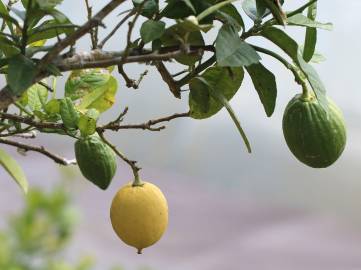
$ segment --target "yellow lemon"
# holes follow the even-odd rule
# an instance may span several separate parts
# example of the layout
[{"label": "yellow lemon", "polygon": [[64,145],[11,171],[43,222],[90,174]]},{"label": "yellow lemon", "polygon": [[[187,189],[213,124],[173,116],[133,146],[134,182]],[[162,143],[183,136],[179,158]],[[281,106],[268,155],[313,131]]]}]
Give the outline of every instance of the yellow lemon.
[{"label": "yellow lemon", "polygon": [[110,213],[111,222],[114,230],[121,240],[127,244],[134,247],[138,250],[138,254],[141,254],[142,250],[143,249],[156,243],[161,237],[167,228],[168,222],[168,208],[166,199],[160,189],[156,186],[147,182],[142,182],[142,185],[134,186],[130,183],[119,189],[112,202]]}]

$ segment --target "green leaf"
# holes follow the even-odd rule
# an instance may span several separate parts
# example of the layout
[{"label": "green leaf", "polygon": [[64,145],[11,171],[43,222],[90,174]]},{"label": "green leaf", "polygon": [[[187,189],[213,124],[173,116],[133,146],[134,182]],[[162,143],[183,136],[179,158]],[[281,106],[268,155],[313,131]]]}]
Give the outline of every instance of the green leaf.
[{"label": "green leaf", "polygon": [[204,78],[200,77],[195,77],[196,80],[199,80],[206,85],[207,85],[209,92],[212,97],[226,108],[231,118],[235,124],[244,142],[249,153],[251,153],[251,149],[249,141],[242,127],[238,118],[234,112],[232,108],[227,99],[220,90],[213,88]]},{"label": "green leaf", "polygon": [[[263,1],[253,0],[244,0],[242,3],[242,7],[245,12],[249,18],[250,17],[253,21],[261,21],[263,17],[264,17],[270,14],[271,13]],[[281,0],[280,3],[283,4],[283,2],[285,1]]]},{"label": "green leaf", "polygon": [[45,106],[45,110],[47,113],[48,114],[59,114],[60,112],[60,100],[56,99],[53,99],[49,101]]},{"label": "green leaf", "polygon": [[39,84],[35,84],[29,88],[26,92],[27,94],[28,104],[30,108],[34,111],[37,110],[39,111],[43,109],[44,108],[48,98],[48,90],[43,86]]},{"label": "green leaf", "polygon": [[237,9],[234,5],[230,4],[221,8],[221,9],[216,12],[216,18],[217,18],[225,23],[230,25],[234,27],[236,30],[240,30],[245,28],[243,19],[242,18]]},{"label": "green leaf", "polygon": [[238,1],[236,0],[225,0],[227,1],[223,1],[211,6],[210,7],[206,9],[197,16],[197,20],[200,21],[202,20],[208,16],[214,13],[223,7],[230,4],[235,1]]},{"label": "green leaf", "polygon": [[189,0],[180,0],[182,1],[186,4],[189,9],[193,11],[192,12],[196,13],[196,11],[191,1]]},{"label": "green leaf", "polygon": [[94,89],[90,93],[86,95],[81,99],[80,103],[77,107],[80,111],[84,111],[84,110],[93,108],[97,110],[101,113],[107,110],[112,107],[115,102],[115,96],[117,91],[118,85],[117,80],[112,76],[110,76],[110,77],[106,84],[102,86],[98,87]]},{"label": "green leaf", "polygon": [[258,93],[260,99],[264,107],[266,113],[269,118],[272,115],[275,109],[277,94],[277,86],[275,77],[273,73],[271,72],[260,63],[256,64],[249,66],[245,68],[250,75],[253,82],[254,86]]},{"label": "green leaf", "polygon": [[90,93],[96,88],[106,85],[109,80],[110,76],[109,70],[105,69],[85,69],[81,70],[72,71],[65,84],[65,97],[69,97],[73,100],[77,100]]},{"label": "green leaf", "polygon": [[4,2],[0,1],[0,13],[3,14],[8,14],[8,13],[6,6],[2,3]]},{"label": "green leaf", "polygon": [[242,3],[242,7],[244,11],[247,15],[249,17],[254,21],[258,21],[262,19],[262,18],[265,14],[266,11],[263,9],[257,8],[256,1],[254,0],[244,0]]},{"label": "green leaf", "polygon": [[207,32],[214,26],[211,24],[199,24],[198,20],[195,16],[191,15],[184,19],[179,19],[178,18],[177,23],[174,27],[178,28],[177,29],[177,31],[185,33],[191,32],[195,32],[200,31]]},{"label": "green leaf", "polygon": [[63,2],[63,0],[36,0],[37,4],[41,7],[39,8],[46,9],[51,9]]},{"label": "green leaf", "polygon": [[[190,32],[185,32],[185,29],[182,27],[178,27],[178,25],[173,25],[166,30],[161,38],[161,41],[164,46],[181,46],[183,38],[183,43],[186,43],[190,45],[197,46],[203,46],[205,43],[202,35],[200,31]],[[190,66],[194,65],[196,62],[202,58],[202,55],[182,55],[175,58],[179,63]]]},{"label": "green leaf", "polygon": [[[317,30],[318,29],[314,28],[307,27],[306,31],[304,48],[303,49],[303,57],[306,62],[310,62],[312,59],[316,49],[317,37]],[[317,15],[317,2],[316,2],[308,8],[308,18],[312,20],[315,20]]]},{"label": "green leaf", "polygon": [[311,60],[309,61],[312,63],[316,63],[316,64],[326,61],[326,59],[322,54],[315,52],[313,55]]},{"label": "green leaf", "polygon": [[96,131],[96,124],[99,117],[99,111],[98,111],[95,109],[89,109],[85,114],[81,114],[79,120],[78,126],[82,136],[88,136],[94,134]]},{"label": "green leaf", "polygon": [[261,35],[268,39],[274,43],[289,55],[296,64],[302,70],[310,84],[318,100],[322,106],[326,109],[327,107],[327,101],[325,95],[326,91],[324,86],[318,74],[314,68],[303,59],[303,54],[301,48],[299,48],[297,43],[283,31],[279,29],[274,27],[270,27],[262,31]]},{"label": "green leaf", "polygon": [[145,44],[149,42],[153,41],[160,38],[163,34],[165,30],[165,23],[161,21],[157,21],[149,20],[142,24],[140,31],[140,34],[142,39]]},{"label": "green leaf", "polygon": [[317,22],[313,20],[308,18],[305,16],[301,14],[297,14],[293,16],[288,18],[288,23],[289,25],[304,26],[314,28],[318,28],[326,30],[332,30],[333,28],[333,27],[332,23],[323,23]]},{"label": "green leaf", "polygon": [[196,14],[196,10],[193,4],[190,0],[167,0],[168,3],[161,13],[162,16],[173,19],[179,19],[184,18],[191,15],[195,15]]},{"label": "green leaf", "polygon": [[260,7],[265,10],[269,10],[272,14],[274,18],[279,24],[284,25],[285,25],[287,20],[287,16],[286,15],[282,9],[281,4],[281,2],[277,0],[276,1],[272,0],[256,0],[257,10]]},{"label": "green leaf", "polygon": [[9,15],[9,14],[6,8],[4,9],[2,5],[0,8],[0,18],[1,18],[7,23],[10,28],[12,23],[13,24],[20,28],[20,25],[16,19]]},{"label": "green leaf", "polygon": [[[224,106],[224,104],[213,98],[210,93],[209,87],[198,79],[192,79],[189,84],[190,90],[189,100],[190,112],[191,117],[195,119],[206,119],[218,113]],[[228,100],[232,98],[241,86],[244,76],[244,72],[242,68],[210,67],[201,76],[210,86],[222,92],[223,96]]]},{"label": "green leaf", "polygon": [[249,45],[243,41],[239,38],[238,34],[232,26],[228,25],[223,25],[218,34],[216,41],[216,50],[217,64],[220,66],[238,67],[247,66],[258,63],[261,58],[255,50]]},{"label": "green leaf", "polygon": [[79,114],[75,108],[75,107],[71,99],[69,98],[65,98],[60,101],[60,114],[65,127],[68,129],[77,129],[79,120]]},{"label": "green leaf", "polygon": [[56,9],[50,9],[45,11],[46,14],[51,16],[60,24],[71,24],[71,22],[67,16],[63,13],[60,11]]},{"label": "green leaf", "polygon": [[10,57],[10,58],[14,56],[19,54],[20,52],[19,48],[17,48],[15,43],[6,37],[0,35],[0,51],[2,51],[6,57]]},{"label": "green leaf", "polygon": [[[159,11],[159,5],[158,0],[147,0],[142,9],[141,15],[150,19],[151,18]],[[133,0],[133,3],[135,7],[139,6],[143,1],[137,1]]]},{"label": "green leaf", "polygon": [[36,74],[36,67],[34,62],[22,55],[17,55],[9,59],[8,74],[8,83],[11,89],[12,94],[17,95],[21,95],[21,93],[32,85]]},{"label": "green leaf", "polygon": [[28,191],[28,183],[25,174],[19,164],[8,154],[4,151],[5,150],[0,149],[0,164],[11,176],[21,188],[24,192],[25,193],[29,192]]},{"label": "green leaf", "polygon": [[261,35],[275,44],[291,57],[292,60],[297,61],[298,55],[298,47],[299,47],[296,41],[294,40],[282,30],[275,27],[266,27],[261,33]]},{"label": "green leaf", "polygon": [[317,72],[314,68],[303,59],[303,56],[301,51],[299,51],[298,56],[298,64],[306,76],[315,94],[317,99],[326,111],[328,107],[328,103],[326,95],[326,89]]},{"label": "green leaf", "polygon": [[47,20],[38,26],[30,30],[29,32],[28,45],[37,41],[50,39],[61,35],[62,34],[70,34],[75,31],[74,30],[76,26],[70,23],[71,24],[61,24],[56,20]]},{"label": "green leaf", "polygon": [[317,37],[317,29],[313,28],[307,28],[306,31],[305,41],[303,55],[304,59],[306,62],[310,62],[312,59],[316,49]]}]

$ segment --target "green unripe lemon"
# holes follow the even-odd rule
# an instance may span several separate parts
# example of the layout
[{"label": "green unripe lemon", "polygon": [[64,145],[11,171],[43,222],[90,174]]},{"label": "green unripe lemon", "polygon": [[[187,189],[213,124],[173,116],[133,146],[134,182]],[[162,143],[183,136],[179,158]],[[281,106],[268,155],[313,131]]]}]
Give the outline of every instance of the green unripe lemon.
[{"label": "green unripe lemon", "polygon": [[116,172],[117,165],[116,160],[116,156],[114,152],[108,145],[103,142],[99,136],[94,134],[78,140],[75,144],[75,154],[78,165],[83,176],[90,181],[102,189],[107,189],[113,178]]},{"label": "green unripe lemon", "polygon": [[331,165],[341,156],[346,144],[346,129],[344,119],[341,111],[338,107],[332,100],[328,98],[328,105],[326,111],[320,104],[314,96],[304,97],[301,95],[296,95],[289,103],[286,108],[283,118],[283,131],[285,139],[290,150],[298,160],[311,167],[316,168],[324,168]]}]

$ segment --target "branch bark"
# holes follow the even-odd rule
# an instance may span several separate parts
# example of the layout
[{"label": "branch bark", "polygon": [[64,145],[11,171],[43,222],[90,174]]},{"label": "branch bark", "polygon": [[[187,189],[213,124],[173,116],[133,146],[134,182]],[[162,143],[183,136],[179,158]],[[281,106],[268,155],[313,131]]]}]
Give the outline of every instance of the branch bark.
[{"label": "branch bark", "polygon": [[[33,82],[35,83],[41,80],[45,76],[44,71],[48,65],[52,63],[52,62],[63,50],[69,46],[73,45],[76,41],[89,32],[92,28],[100,25],[102,20],[108,15],[117,7],[126,0],[112,0],[93,17],[89,20],[82,26],[75,31],[75,32],[56,44],[40,61],[37,66],[38,73],[36,77]],[[18,98],[12,94],[10,89],[8,85],[0,90],[0,110],[4,110]]]},{"label": "branch bark", "polygon": [[138,129],[154,131],[160,131],[166,128],[165,127],[165,126],[156,127],[152,127],[154,126],[161,123],[168,122],[174,119],[179,118],[189,117],[190,116],[190,112],[185,112],[187,113],[177,113],[169,116],[147,121],[147,122],[140,124],[134,124],[122,125],[112,122],[106,125],[97,128],[98,133],[99,132],[105,132],[103,131],[108,130],[117,131],[123,129]]},{"label": "branch bark", "polygon": [[[177,118],[182,118],[190,116],[189,111],[185,113],[177,113],[169,116],[156,119],[150,120],[144,123],[138,124],[120,124],[121,121],[113,121],[105,125],[97,127],[97,132],[103,132],[106,130],[110,130],[117,131],[123,129],[137,129],[153,131],[159,131],[165,129],[165,126],[155,127],[154,126],[161,123],[168,122]],[[0,113],[1,119],[9,119],[19,123],[23,123],[36,128],[40,131],[43,129],[49,129],[62,130],[66,132],[66,129],[64,125],[60,123],[46,122],[42,122],[32,119],[34,118],[17,115],[5,113]],[[119,119],[123,117],[127,111],[126,109],[121,115]]]},{"label": "branch bark", "polygon": [[23,150],[27,151],[31,151],[40,153],[55,161],[57,163],[61,165],[67,166],[70,165],[75,165],[77,161],[73,160],[69,160],[51,152],[47,150],[42,146],[38,146],[30,145],[19,142],[14,141],[2,138],[0,138],[0,143],[16,147]]}]

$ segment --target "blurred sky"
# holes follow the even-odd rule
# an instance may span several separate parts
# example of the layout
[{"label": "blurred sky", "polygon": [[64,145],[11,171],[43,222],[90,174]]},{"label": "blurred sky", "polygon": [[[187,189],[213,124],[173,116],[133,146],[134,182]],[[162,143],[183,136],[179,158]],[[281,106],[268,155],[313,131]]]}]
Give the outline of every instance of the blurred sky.
[{"label": "blurred sky", "polygon": [[[316,66],[327,88],[329,94],[343,110],[348,128],[348,142],[344,154],[336,164],[328,169],[318,170],[309,168],[298,162],[290,153],[283,138],[281,121],[284,109],[287,103],[300,89],[294,82],[291,74],[278,63],[264,56],[262,61],[276,74],[278,86],[278,99],[275,113],[271,118],[267,118],[249,77],[246,77],[241,88],[231,103],[239,118],[251,142],[253,150],[251,155],[247,154],[240,137],[226,111],[223,110],[211,119],[200,121],[189,119],[181,119],[171,122],[163,132],[131,131],[123,131],[111,135],[113,142],[132,159],[138,160],[143,169],[142,176],[162,185],[162,189],[169,190],[168,197],[181,198],[187,201],[188,196],[198,196],[205,190],[224,199],[228,208],[232,202],[226,200],[229,196],[261,205],[305,211],[321,215],[335,216],[341,222],[354,224],[356,228],[361,224],[361,193],[360,168],[361,150],[360,101],[361,95],[359,83],[361,55],[360,17],[361,1],[357,0],[341,1],[319,1],[319,21],[334,23],[334,32],[319,31],[317,50],[327,58],[326,62]],[[139,90],[127,89],[119,76],[119,88],[116,105],[101,120],[105,122],[126,106],[130,109],[125,122],[130,123],[142,122],[154,118],[188,110],[186,93],[181,101],[173,98],[152,66],[132,64],[126,66],[126,71],[136,79],[146,68],[150,71],[140,86]],[[51,176],[55,167],[47,160],[35,154],[29,154],[28,159],[21,159],[33,184],[40,184],[44,174],[36,169],[39,164],[44,164],[48,169],[47,175]],[[61,139],[57,136],[40,136],[38,140],[69,157],[73,156],[72,139]],[[81,24],[85,19],[83,1],[64,0],[61,9],[75,23]],[[109,43],[105,50],[122,50],[125,40],[125,31],[121,31]],[[112,191],[132,177],[128,167],[121,165]],[[287,31],[302,43],[304,31],[287,26]],[[286,1],[286,10],[290,10],[301,5],[304,1]],[[116,16],[112,16],[105,21],[109,31],[113,24],[119,20]],[[82,38],[79,50],[88,50],[89,38]],[[112,193],[92,192],[98,201]],[[249,41],[266,47],[271,44],[257,38]],[[91,1],[97,10],[108,1]],[[59,97],[62,93],[65,76],[59,83]],[[1,182],[8,182],[8,177],[1,173]],[[180,70],[181,66],[172,64],[172,70]],[[21,197],[14,188],[10,188],[17,198]],[[209,41],[214,39],[216,31],[212,31]],[[124,4],[114,15],[127,8]],[[28,163],[35,156],[38,163]],[[9,194],[1,194],[11,199]],[[240,6],[240,0],[234,4]],[[198,269],[212,269],[206,267]],[[193,197],[192,202],[197,200]]]}]

